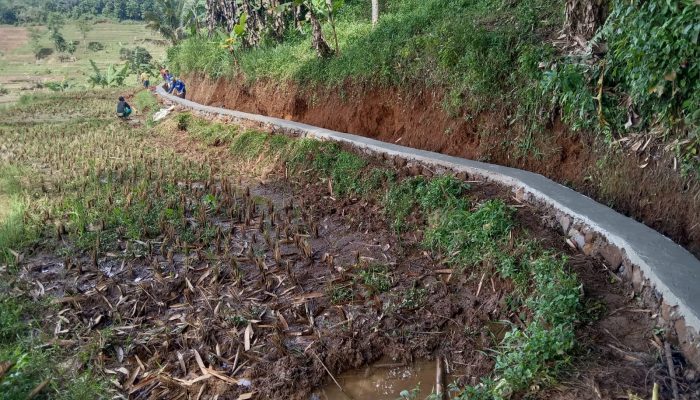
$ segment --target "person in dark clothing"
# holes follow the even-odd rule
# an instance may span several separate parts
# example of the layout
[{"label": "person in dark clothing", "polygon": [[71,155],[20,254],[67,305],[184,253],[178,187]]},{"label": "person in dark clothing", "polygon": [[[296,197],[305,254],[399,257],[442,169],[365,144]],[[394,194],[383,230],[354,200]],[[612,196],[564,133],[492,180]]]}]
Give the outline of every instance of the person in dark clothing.
[{"label": "person in dark clothing", "polygon": [[173,93],[173,90],[174,91],[178,92],[175,94],[182,98],[185,98],[186,94],[186,88],[185,84],[182,80],[178,79],[176,79],[168,91],[168,93]]},{"label": "person in dark clothing", "polygon": [[116,110],[117,114],[118,117],[126,119],[132,113],[132,109],[130,105],[125,101],[124,97],[119,97],[117,106]]}]

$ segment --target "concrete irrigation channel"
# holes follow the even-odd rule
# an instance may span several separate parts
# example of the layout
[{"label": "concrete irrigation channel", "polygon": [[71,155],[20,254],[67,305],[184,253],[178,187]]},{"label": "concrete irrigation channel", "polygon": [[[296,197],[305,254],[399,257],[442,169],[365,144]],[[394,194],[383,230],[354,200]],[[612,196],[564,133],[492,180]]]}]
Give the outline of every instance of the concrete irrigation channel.
[{"label": "concrete irrigation channel", "polygon": [[273,132],[345,143],[365,152],[391,159],[397,167],[416,168],[429,174],[456,174],[465,178],[484,179],[511,188],[518,199],[535,205],[544,210],[581,252],[603,258],[612,269],[631,281],[638,291],[650,287],[661,308],[659,318],[675,327],[683,353],[697,368],[700,364],[700,261],[682,247],[654,230],[583,195],[540,175],[526,171],[402,146],[277,118],[203,105],[168,94],[159,86],[156,93],[165,100],[202,113],[224,116],[244,125],[252,124]]}]

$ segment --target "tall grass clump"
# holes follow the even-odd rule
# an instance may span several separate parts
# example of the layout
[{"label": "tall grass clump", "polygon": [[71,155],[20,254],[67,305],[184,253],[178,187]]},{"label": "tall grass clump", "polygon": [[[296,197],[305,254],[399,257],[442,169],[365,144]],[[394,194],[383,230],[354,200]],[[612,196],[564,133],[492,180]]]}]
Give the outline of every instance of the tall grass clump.
[{"label": "tall grass clump", "polygon": [[156,97],[151,91],[147,90],[142,90],[137,93],[134,97],[134,104],[140,112],[153,112],[160,106]]},{"label": "tall grass clump", "polygon": [[197,35],[189,38],[177,46],[169,48],[167,54],[170,67],[173,72],[180,73],[196,72],[203,73],[210,77],[215,79],[224,76],[230,76],[234,73],[233,63],[234,59],[229,52],[221,48],[220,42],[215,39]]},{"label": "tall grass clump", "polygon": [[34,239],[33,231],[26,225],[24,216],[26,208],[26,205],[22,197],[22,189],[19,178],[23,174],[19,168],[7,165],[0,165],[0,263],[13,264],[18,251]]}]

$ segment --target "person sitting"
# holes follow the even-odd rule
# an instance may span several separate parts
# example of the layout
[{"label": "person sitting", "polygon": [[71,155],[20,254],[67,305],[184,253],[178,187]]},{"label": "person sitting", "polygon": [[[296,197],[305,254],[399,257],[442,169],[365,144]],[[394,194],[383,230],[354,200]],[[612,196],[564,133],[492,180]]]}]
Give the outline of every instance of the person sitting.
[{"label": "person sitting", "polygon": [[132,112],[132,109],[130,105],[125,101],[124,97],[120,96],[118,100],[117,109],[116,107],[117,116],[124,119],[127,119]]},{"label": "person sitting", "polygon": [[174,92],[175,91],[177,96],[184,99],[186,95],[186,87],[184,82],[180,79],[175,79],[173,83],[168,91],[169,94]]}]

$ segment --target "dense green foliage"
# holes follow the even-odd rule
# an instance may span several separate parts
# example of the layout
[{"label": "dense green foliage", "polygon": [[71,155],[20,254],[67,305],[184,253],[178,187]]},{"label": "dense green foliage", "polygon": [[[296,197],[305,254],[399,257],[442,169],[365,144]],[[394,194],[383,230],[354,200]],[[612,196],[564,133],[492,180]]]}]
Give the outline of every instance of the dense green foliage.
[{"label": "dense green foliage", "polygon": [[272,40],[264,41],[260,47],[240,52],[237,56],[240,72],[234,69],[232,56],[219,46],[217,41],[202,36],[194,37],[169,53],[173,68],[181,72],[203,71],[214,77],[242,72],[248,79],[264,78],[291,79],[299,82],[338,85],[350,77],[356,81],[383,84],[416,84],[437,85],[452,88],[450,100],[459,106],[466,99],[474,99],[476,106],[485,106],[495,100],[505,100],[513,89],[522,89],[521,98],[528,99],[535,94],[538,61],[553,50],[544,40],[561,22],[556,0],[504,2],[462,0],[440,1],[403,0],[387,3],[379,24],[373,29],[369,20],[367,3],[358,1],[349,2],[339,13],[337,24],[340,55],[328,59],[318,58],[304,36],[292,31],[281,44]]},{"label": "dense green foliage", "polygon": [[605,43],[608,49],[604,55],[596,56],[590,53],[572,56],[566,55],[543,78],[545,92],[553,94],[554,106],[561,105],[563,119],[573,127],[596,130],[603,133],[608,141],[630,133],[651,132],[668,140],[679,158],[683,173],[697,172],[700,167],[700,70],[700,6],[691,0],[669,2],[664,0],[634,1],[612,0],[611,13],[595,41]]},{"label": "dense green foliage", "polygon": [[0,0],[0,24],[37,23],[44,23],[50,13],[58,13],[64,16],[76,18],[92,15],[101,16],[123,20],[142,20],[146,12],[154,11],[156,0],[76,0],[72,1],[52,0],[45,1],[37,0]]}]

